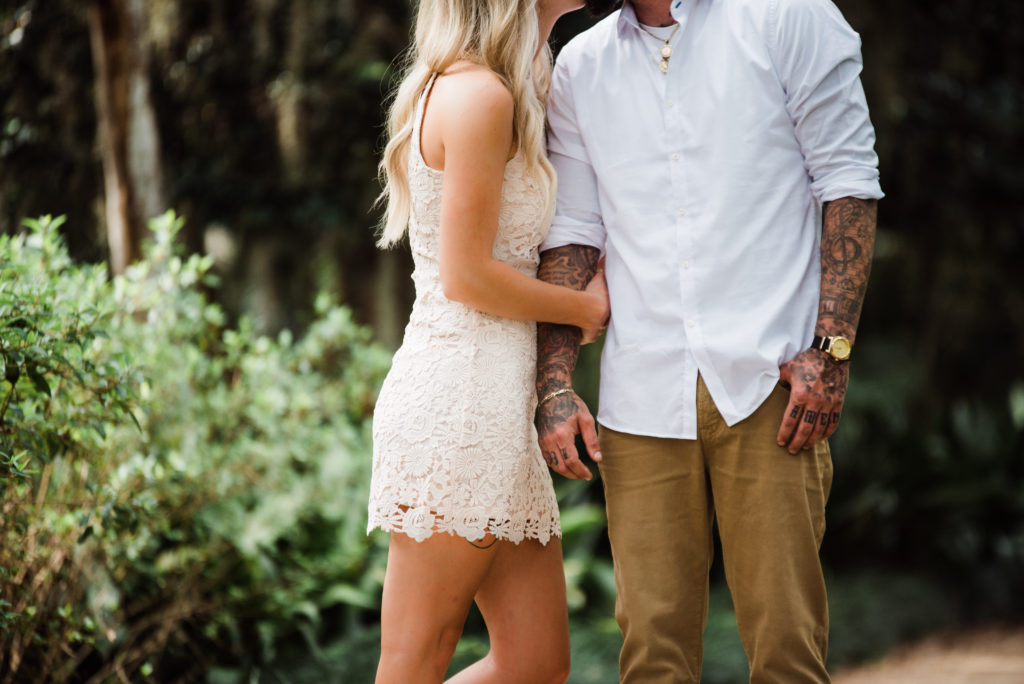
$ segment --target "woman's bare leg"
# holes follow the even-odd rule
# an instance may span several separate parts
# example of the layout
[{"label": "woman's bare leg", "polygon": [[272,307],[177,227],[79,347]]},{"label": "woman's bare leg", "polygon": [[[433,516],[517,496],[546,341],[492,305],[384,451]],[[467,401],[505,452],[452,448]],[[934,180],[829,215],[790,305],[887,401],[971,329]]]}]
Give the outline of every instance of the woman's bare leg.
[{"label": "woman's bare leg", "polygon": [[568,677],[570,664],[570,651],[566,595],[560,540],[554,537],[546,546],[534,540],[522,541],[518,546],[508,542],[499,542],[497,556],[476,595],[476,600],[487,626],[490,642],[490,651],[486,657],[449,680],[449,684],[564,684]]},{"label": "woman's bare leg", "polygon": [[[472,600],[492,566],[502,543],[493,544],[487,548],[479,548],[460,537],[438,532],[420,543],[401,533],[391,533],[383,594],[381,624],[381,655],[376,678],[376,684],[438,684],[442,681],[459,638]],[[485,547],[494,537],[489,537],[478,544]]]}]

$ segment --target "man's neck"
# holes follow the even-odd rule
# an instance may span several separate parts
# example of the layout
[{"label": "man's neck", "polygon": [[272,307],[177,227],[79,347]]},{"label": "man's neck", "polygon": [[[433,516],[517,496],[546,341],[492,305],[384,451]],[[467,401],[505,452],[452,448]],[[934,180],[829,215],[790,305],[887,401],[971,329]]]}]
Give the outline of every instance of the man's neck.
[{"label": "man's neck", "polygon": [[672,0],[631,0],[637,19],[642,24],[650,26],[669,26],[675,23],[675,19],[672,16],[670,10]]}]

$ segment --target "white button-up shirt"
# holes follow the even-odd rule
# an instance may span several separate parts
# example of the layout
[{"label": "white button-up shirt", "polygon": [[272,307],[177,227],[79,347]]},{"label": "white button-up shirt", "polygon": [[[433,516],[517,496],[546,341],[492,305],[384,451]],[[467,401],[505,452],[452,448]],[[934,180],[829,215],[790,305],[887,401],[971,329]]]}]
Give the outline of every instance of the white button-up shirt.
[{"label": "white button-up shirt", "polygon": [[556,216],[542,250],[574,243],[604,249],[612,315],[602,356],[599,421],[611,429],[635,434],[691,439],[696,437],[696,385],[699,372],[725,420],[732,425],[750,415],[778,384],[779,366],[809,346],[817,316],[820,278],[821,203],[844,197],[881,198],[873,133],[860,80],[860,39],[829,0],[673,0],[672,14],[681,27],[674,33],[667,75],[658,70],[660,41],[641,31],[629,0],[623,8],[568,43],[557,58],[549,102],[549,153],[559,175]]}]

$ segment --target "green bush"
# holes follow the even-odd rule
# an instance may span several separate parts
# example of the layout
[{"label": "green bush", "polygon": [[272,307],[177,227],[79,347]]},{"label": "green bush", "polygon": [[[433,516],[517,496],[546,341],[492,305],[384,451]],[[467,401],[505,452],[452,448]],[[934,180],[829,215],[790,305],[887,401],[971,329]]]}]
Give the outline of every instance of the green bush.
[{"label": "green bush", "polygon": [[81,608],[86,600],[82,563],[76,551],[96,491],[97,475],[95,454],[102,451],[109,429],[126,415],[138,374],[130,371],[124,356],[103,349],[103,339],[113,319],[113,302],[103,300],[107,285],[105,266],[73,267],[56,233],[64,219],[43,218],[27,222],[30,232],[18,237],[0,236],[0,501],[0,674],[18,675],[18,681],[57,679],[70,651],[94,640],[98,625]]},{"label": "green bush", "polygon": [[365,504],[370,458],[369,414],[390,357],[345,310],[320,297],[315,320],[301,340],[256,338],[247,320],[230,329],[221,310],[205,296],[211,261],[199,256],[182,259],[173,245],[181,222],[169,213],[154,222],[155,245],[126,275],[108,282],[103,267],[71,265],[57,235],[58,221],[39,221],[30,235],[1,241],[3,362],[24,372],[10,371],[2,435],[6,466],[16,477],[5,482],[0,563],[5,576],[0,595],[0,672],[21,681],[102,680],[116,676],[133,680],[174,681],[194,678],[219,662],[251,669],[272,658],[275,645],[305,638],[314,647],[321,629],[338,633],[358,626],[361,612],[376,605],[384,567],[380,539],[365,536]]}]

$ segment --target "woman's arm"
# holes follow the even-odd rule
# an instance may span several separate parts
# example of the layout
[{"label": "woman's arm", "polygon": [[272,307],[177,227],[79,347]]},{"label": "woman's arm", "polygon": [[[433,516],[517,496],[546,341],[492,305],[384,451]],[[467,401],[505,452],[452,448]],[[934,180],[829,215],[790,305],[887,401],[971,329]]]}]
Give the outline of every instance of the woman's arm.
[{"label": "woman's arm", "polygon": [[512,144],[513,98],[497,77],[483,69],[473,67],[438,80],[431,95],[428,114],[423,127],[423,147],[426,152],[441,149],[444,174],[441,209],[440,276],[445,295],[450,299],[487,313],[507,318],[570,324],[585,328],[601,328],[608,317],[607,298],[596,292],[575,290],[543,282],[525,275],[493,257],[493,246],[497,232],[505,167]]}]

